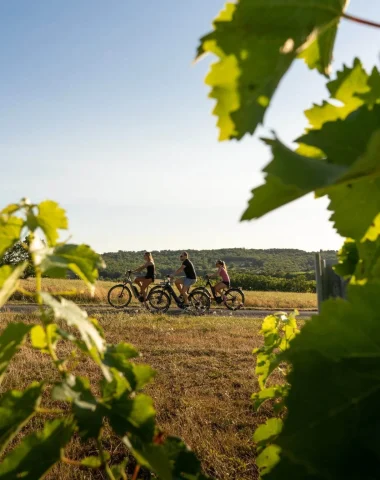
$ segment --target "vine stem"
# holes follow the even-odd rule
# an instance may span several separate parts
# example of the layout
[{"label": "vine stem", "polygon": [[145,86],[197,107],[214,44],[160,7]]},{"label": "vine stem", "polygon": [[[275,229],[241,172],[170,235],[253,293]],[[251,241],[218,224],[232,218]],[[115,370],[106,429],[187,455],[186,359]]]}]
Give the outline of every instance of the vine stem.
[{"label": "vine stem", "polygon": [[81,463],[81,462],[67,458],[67,457],[62,456],[61,459],[62,462],[72,466],[80,467],[84,466]]},{"label": "vine stem", "polygon": [[376,28],[380,28],[380,23],[375,22],[363,19],[349,14],[344,13],[343,12],[342,17],[353,22],[368,26]]},{"label": "vine stem", "polygon": [[52,409],[40,407],[38,407],[37,409],[36,407],[36,412],[42,414],[62,414],[66,413],[64,410],[60,409]]},{"label": "vine stem", "polygon": [[137,480],[138,474],[140,470],[140,465],[136,465],[133,475],[132,480]]},{"label": "vine stem", "polygon": [[97,443],[99,451],[99,455],[105,468],[105,470],[109,479],[111,480],[115,480],[115,478],[109,466],[105,456],[104,451],[101,440],[101,436],[99,436],[97,440]]}]

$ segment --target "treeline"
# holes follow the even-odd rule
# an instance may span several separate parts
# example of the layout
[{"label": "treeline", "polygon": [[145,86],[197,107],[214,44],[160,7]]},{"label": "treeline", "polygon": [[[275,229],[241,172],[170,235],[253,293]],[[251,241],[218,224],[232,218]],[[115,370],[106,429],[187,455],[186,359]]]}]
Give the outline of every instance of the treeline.
[{"label": "treeline", "polygon": [[316,293],[316,284],[315,280],[310,280],[304,275],[298,275],[293,277],[287,278],[276,277],[246,273],[237,273],[232,278],[232,286],[238,286],[244,289],[242,290],[261,291],[272,291],[291,292],[312,293]]},{"label": "treeline", "polygon": [[[249,249],[237,248],[235,249],[203,250],[188,250],[199,276],[215,271],[215,261],[220,258],[226,262],[234,284],[239,283],[245,290],[270,290],[308,292],[315,291],[314,272],[314,266],[315,252],[309,252],[293,249]],[[143,251],[119,251],[102,254],[106,264],[106,269],[100,271],[101,279],[117,281],[122,278],[126,270],[135,268],[143,263]],[[179,267],[180,263],[179,257],[181,250],[152,251],[155,260],[158,277],[162,278]],[[336,251],[326,251],[322,253],[326,260],[336,262]]]}]

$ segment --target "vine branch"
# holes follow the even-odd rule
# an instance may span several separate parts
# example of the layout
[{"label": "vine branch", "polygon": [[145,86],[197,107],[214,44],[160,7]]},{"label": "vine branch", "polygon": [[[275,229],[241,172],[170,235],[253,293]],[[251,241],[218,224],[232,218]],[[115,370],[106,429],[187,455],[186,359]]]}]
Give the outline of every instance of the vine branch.
[{"label": "vine branch", "polygon": [[342,17],[346,19],[360,24],[369,26],[380,29],[380,23],[375,22],[364,19],[351,15],[348,14],[343,12]]}]

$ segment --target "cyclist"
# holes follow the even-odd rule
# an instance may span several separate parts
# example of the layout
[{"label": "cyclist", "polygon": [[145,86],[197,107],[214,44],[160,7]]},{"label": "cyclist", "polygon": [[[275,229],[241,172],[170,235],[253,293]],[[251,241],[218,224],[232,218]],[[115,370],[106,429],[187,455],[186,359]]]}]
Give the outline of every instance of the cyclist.
[{"label": "cyclist", "polygon": [[215,296],[220,295],[220,296],[216,298],[217,303],[222,303],[223,299],[221,295],[221,291],[227,288],[230,288],[230,278],[228,274],[227,267],[224,261],[220,260],[217,260],[215,267],[218,269],[216,273],[207,275],[208,278],[215,278],[220,277],[221,281],[216,284],[214,288]]},{"label": "cyclist", "polygon": [[140,288],[140,296],[139,300],[146,302],[146,292],[147,288],[150,284],[154,282],[155,278],[155,265],[152,254],[149,252],[145,252],[144,257],[145,263],[131,273],[138,273],[146,269],[146,275],[142,276],[136,277],[134,281]]},{"label": "cyclist", "polygon": [[180,256],[180,260],[182,261],[182,265],[177,271],[173,273],[171,277],[178,276],[184,272],[185,276],[182,276],[175,281],[175,284],[179,292],[183,298],[184,307],[187,308],[189,305],[188,295],[188,291],[191,286],[196,283],[197,279],[195,269],[193,263],[189,260],[189,256],[187,252],[183,252]]}]

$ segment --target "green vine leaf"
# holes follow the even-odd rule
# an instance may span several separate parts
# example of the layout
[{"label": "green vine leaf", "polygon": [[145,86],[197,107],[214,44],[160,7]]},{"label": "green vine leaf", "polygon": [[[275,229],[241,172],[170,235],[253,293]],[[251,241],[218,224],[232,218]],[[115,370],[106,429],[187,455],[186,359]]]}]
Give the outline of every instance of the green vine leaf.
[{"label": "green vine leaf", "polygon": [[311,68],[317,68],[321,73],[328,74],[337,27],[341,16],[345,8],[346,0],[321,0],[317,2],[302,2],[290,4],[287,0],[241,0],[236,3],[228,3],[225,8],[214,21],[214,30],[203,38],[198,49],[198,57],[206,53],[212,53],[220,59],[212,67],[205,81],[212,89],[210,97],[216,99],[217,103],[214,112],[217,116],[221,140],[234,138],[240,139],[247,133],[253,133],[258,125],[263,121],[264,114],[279,83],[297,56],[302,57]]},{"label": "green vine leaf", "polygon": [[271,480],[290,478],[312,478],[321,479],[332,478],[336,479],[359,478],[363,480],[373,479],[378,467],[379,450],[377,444],[380,419],[378,409],[380,398],[380,334],[378,314],[380,307],[379,285],[369,283],[363,286],[349,286],[348,291],[348,300],[331,300],[324,303],[321,314],[306,324],[289,349],[283,356],[283,360],[290,361],[292,368],[289,377],[291,388],[287,398],[288,413],[283,430],[275,443],[281,448],[281,461],[267,477]]},{"label": "green vine leaf", "polygon": [[72,410],[76,420],[79,430],[79,435],[85,440],[98,437],[103,423],[103,414],[100,406],[97,400],[91,392],[90,383],[88,379],[84,377],[76,377],[70,374],[64,381],[56,385],[53,390],[52,395],[55,400],[70,402],[72,405]]},{"label": "green vine leaf", "polygon": [[108,366],[116,369],[123,374],[129,383],[131,390],[136,391],[140,390],[154,378],[156,372],[148,365],[133,364],[128,359],[137,356],[137,351],[130,344],[121,343],[115,346],[108,346],[104,356],[104,364]]},{"label": "green vine leaf", "polygon": [[37,325],[33,327],[30,334],[32,346],[34,348],[41,351],[42,353],[49,354],[50,352],[48,346],[49,342],[54,351],[58,341],[61,337],[59,333],[59,327],[54,323],[46,325],[46,331],[41,325]]},{"label": "green vine leaf", "polygon": [[337,71],[337,78],[327,84],[327,88],[330,94],[330,99],[340,102],[338,104],[325,101],[322,105],[315,105],[310,109],[304,112],[312,128],[318,130],[326,123],[335,121],[339,119],[344,120],[347,116],[360,107],[366,102],[361,98],[361,94],[367,94],[371,88],[368,75],[364,69],[359,59],[355,59],[352,67],[344,66],[342,71]]},{"label": "green vine leaf", "polygon": [[175,480],[180,479],[203,480],[209,480],[206,476],[201,473],[201,466],[199,461],[194,454],[184,443],[181,439],[174,437],[168,437],[163,444],[151,443],[153,444],[143,443],[138,439],[125,437],[122,439],[126,445],[132,452],[139,464],[147,468],[156,473],[161,480]]},{"label": "green vine leaf", "polygon": [[260,447],[266,446],[269,442],[273,442],[281,432],[283,427],[283,421],[279,418],[271,418],[266,421],[266,423],[259,426],[255,431],[253,437],[253,441]]},{"label": "green vine leaf", "polygon": [[128,461],[127,457],[124,461],[119,464],[113,465],[112,464],[111,470],[115,480],[127,480],[126,469]]},{"label": "green vine leaf", "polygon": [[7,265],[0,267],[0,307],[2,307],[16,290],[18,285],[18,281],[27,266],[27,262],[24,262],[15,267]]},{"label": "green vine leaf", "polygon": [[281,386],[277,385],[273,387],[262,388],[259,392],[252,394],[253,405],[256,412],[266,401],[271,400],[275,400],[280,398],[285,397],[288,391],[288,386],[285,385]]},{"label": "green vine leaf", "polygon": [[357,243],[351,239],[347,239],[339,252],[338,257],[338,264],[334,266],[334,271],[339,275],[345,278],[350,277],[354,274],[358,265],[359,261],[359,253]]},{"label": "green vine leaf", "polygon": [[380,103],[380,74],[378,69],[375,66],[372,71],[371,75],[368,80],[369,91],[362,93],[358,93],[355,95],[371,108],[375,105]]},{"label": "green vine leaf", "polygon": [[70,440],[74,432],[74,425],[71,419],[65,418],[52,421],[46,423],[43,430],[32,434],[24,438],[19,445],[4,458],[0,466],[0,480],[12,480],[19,478],[30,480],[35,480],[43,477],[54,464],[60,460],[61,450]]},{"label": "green vine leaf", "polygon": [[47,200],[42,202],[37,206],[38,210],[37,216],[31,210],[27,217],[27,224],[30,230],[35,231],[38,227],[44,232],[49,247],[50,246],[55,246],[59,237],[59,230],[68,230],[68,222],[65,210],[63,209],[54,201]]},{"label": "green vine leaf", "polygon": [[17,217],[6,214],[0,214],[0,259],[6,251],[10,248],[20,239],[22,227],[23,227],[24,223],[22,219]]},{"label": "green vine leaf", "polygon": [[88,350],[92,350],[94,348],[102,355],[106,349],[105,341],[94,324],[89,320],[87,312],[83,310],[74,303],[63,298],[59,301],[53,298],[50,294],[43,292],[41,295],[45,304],[52,308],[56,319],[63,319],[67,324],[69,326],[75,327],[79,333]]},{"label": "green vine leaf", "polygon": [[61,246],[57,246],[52,253],[48,252],[41,263],[41,268],[45,275],[54,278],[65,278],[67,270],[71,270],[90,287],[93,289],[93,285],[98,277],[98,268],[106,267],[100,255],[95,252],[87,245],[80,245],[66,244]]},{"label": "green vine leaf", "polygon": [[105,404],[106,412],[110,424],[117,435],[124,436],[127,432],[139,438],[145,442],[151,442],[153,438],[155,430],[155,412],[152,399],[148,396],[143,394],[138,394],[133,398],[129,398],[129,393],[125,392],[119,397],[113,399]]},{"label": "green vine leaf", "polygon": [[0,384],[2,380],[7,368],[9,363],[13,357],[19,350],[23,343],[26,336],[29,332],[32,329],[33,325],[27,325],[23,323],[10,323],[3,331],[0,336]]},{"label": "green vine leaf", "polygon": [[12,390],[4,393],[0,398],[0,454],[2,454],[4,449],[30,419],[34,414],[40,402],[43,386],[42,384],[36,383],[32,383],[28,388],[23,391]]},{"label": "green vine leaf", "polygon": [[[89,468],[98,469],[103,465],[103,460],[99,457],[94,456],[90,456],[81,460],[81,464],[85,467]],[[105,460],[109,461],[111,457],[109,453],[110,452],[104,452]]]}]

